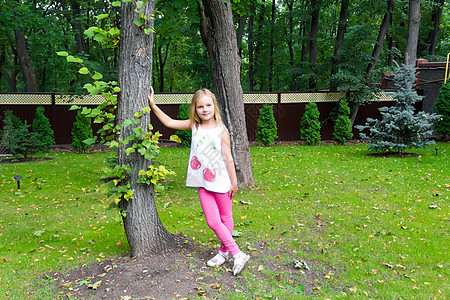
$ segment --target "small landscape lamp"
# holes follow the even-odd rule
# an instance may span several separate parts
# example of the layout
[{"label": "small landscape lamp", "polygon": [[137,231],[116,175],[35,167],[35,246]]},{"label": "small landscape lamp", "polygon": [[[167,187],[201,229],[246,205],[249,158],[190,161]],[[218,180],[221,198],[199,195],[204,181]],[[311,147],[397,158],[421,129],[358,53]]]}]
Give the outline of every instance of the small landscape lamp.
[{"label": "small landscape lamp", "polygon": [[17,188],[20,189],[20,181],[22,178],[22,176],[20,175],[15,175],[14,178],[17,182]]},{"label": "small landscape lamp", "polygon": [[438,152],[439,148],[437,147],[435,147],[436,155],[438,155]]}]

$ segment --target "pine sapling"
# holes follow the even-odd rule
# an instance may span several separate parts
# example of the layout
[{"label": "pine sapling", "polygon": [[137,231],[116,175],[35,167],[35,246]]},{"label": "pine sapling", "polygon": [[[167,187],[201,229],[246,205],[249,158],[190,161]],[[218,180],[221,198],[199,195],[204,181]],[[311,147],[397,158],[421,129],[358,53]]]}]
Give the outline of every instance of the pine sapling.
[{"label": "pine sapling", "polygon": [[72,130],[72,145],[77,152],[83,153],[92,146],[84,141],[93,137],[93,133],[91,123],[91,119],[87,117],[79,111],[77,113],[76,120],[73,125]]},{"label": "pine sapling", "polygon": [[335,122],[333,135],[335,140],[341,144],[344,144],[353,137],[351,122],[349,117],[350,113],[350,109],[346,99],[343,99],[338,102],[338,116]]},{"label": "pine sapling", "polygon": [[260,111],[259,117],[257,121],[257,126],[256,137],[256,141],[266,146],[273,144],[276,139],[278,138],[277,133],[277,125],[273,113],[273,109],[272,105],[264,104]]},{"label": "pine sapling", "polygon": [[319,121],[319,116],[320,114],[316,103],[311,102],[306,105],[304,114],[301,120],[301,140],[305,141],[309,145],[316,145],[320,142],[321,138],[320,132],[321,128],[321,125]]},{"label": "pine sapling", "polygon": [[437,114],[441,115],[441,117],[435,121],[435,125],[434,130],[438,133],[444,136],[444,139],[450,136],[450,81],[441,86],[440,90],[440,94],[437,99],[435,106],[435,110]]},{"label": "pine sapling", "polygon": [[41,143],[38,150],[40,152],[45,152],[49,151],[54,144],[54,132],[51,127],[49,119],[44,115],[45,110],[43,106],[38,106],[36,110],[35,116],[32,125],[32,129]]}]

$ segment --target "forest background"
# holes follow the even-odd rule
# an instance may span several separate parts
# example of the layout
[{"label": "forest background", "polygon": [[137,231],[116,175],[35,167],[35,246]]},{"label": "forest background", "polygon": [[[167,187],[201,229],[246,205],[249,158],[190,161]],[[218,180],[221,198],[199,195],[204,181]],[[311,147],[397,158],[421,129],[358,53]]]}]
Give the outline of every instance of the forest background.
[{"label": "forest background", "polygon": [[[420,23],[416,57],[434,61],[444,61],[450,50],[450,20],[449,3],[444,0],[394,0],[356,1],[310,0],[306,1],[282,0],[232,0],[232,7],[240,54],[242,59],[241,72],[241,82],[244,91],[308,91],[328,89],[345,91],[363,89],[375,82],[379,82],[383,73],[395,69],[394,61],[404,62],[408,40],[408,25],[411,5],[420,5],[419,17]],[[88,67],[102,73],[105,81],[118,79],[118,48],[110,45],[118,45],[121,19],[120,8],[111,5],[112,1],[59,0],[55,1],[2,1],[0,3],[0,63],[1,69],[0,92],[42,92],[81,93],[86,80],[77,70],[77,66],[66,62],[65,58],[57,55],[56,51],[64,51],[82,57]],[[152,83],[157,92],[192,92],[202,87],[212,88],[209,59],[200,35],[200,20],[197,1],[181,0],[170,1],[160,0],[156,5]],[[94,39],[101,42],[108,41],[113,43],[96,43]]]}]

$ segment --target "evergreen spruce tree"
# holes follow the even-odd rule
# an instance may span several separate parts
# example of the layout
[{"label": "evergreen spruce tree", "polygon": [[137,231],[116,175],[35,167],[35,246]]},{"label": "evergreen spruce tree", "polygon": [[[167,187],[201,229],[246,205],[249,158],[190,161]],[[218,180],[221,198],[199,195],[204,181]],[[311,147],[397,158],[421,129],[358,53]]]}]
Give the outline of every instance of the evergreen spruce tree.
[{"label": "evergreen spruce tree", "polygon": [[88,149],[92,147],[92,146],[84,142],[85,140],[93,137],[93,132],[91,124],[91,119],[87,117],[79,111],[77,113],[76,120],[73,125],[71,133],[72,133],[72,145],[76,151],[80,153],[84,153]]},{"label": "evergreen spruce tree", "polygon": [[338,116],[335,122],[333,135],[335,140],[341,144],[344,144],[353,137],[351,122],[349,117],[350,113],[350,109],[346,99],[343,99],[338,102]]},{"label": "evergreen spruce tree", "polygon": [[38,151],[41,152],[45,152],[49,151],[54,144],[54,132],[51,127],[49,119],[44,115],[45,109],[42,105],[36,108],[35,117],[32,124],[32,129],[36,134],[37,139],[41,142]]},{"label": "evergreen spruce tree", "polygon": [[[182,146],[189,147],[191,143],[191,137],[192,135],[191,130],[182,130],[184,131],[178,130],[175,134],[180,138]],[[189,119],[190,110],[190,106],[188,103],[184,103],[180,105],[177,118],[181,120],[184,120]]]},{"label": "evergreen spruce tree", "polygon": [[402,153],[405,149],[425,147],[435,142],[429,139],[432,133],[431,128],[432,124],[439,116],[435,114],[429,114],[422,111],[415,113],[414,104],[421,99],[414,89],[414,83],[416,79],[416,72],[413,66],[402,65],[395,70],[394,80],[394,84],[397,91],[394,97],[395,101],[395,105],[391,107],[386,107],[378,108],[383,118],[379,120],[368,118],[365,125],[355,126],[361,131],[368,129],[368,133],[362,132],[360,134],[361,138],[367,140],[371,145],[367,148],[373,151],[385,151]]},{"label": "evergreen spruce tree", "polygon": [[273,144],[276,139],[278,138],[277,133],[277,125],[273,113],[273,109],[272,105],[264,104],[260,111],[259,117],[257,121],[257,126],[256,137],[256,141],[266,146]]},{"label": "evergreen spruce tree", "polygon": [[434,130],[438,133],[442,134],[445,138],[450,136],[450,81],[441,86],[440,90],[440,94],[435,105],[435,110],[437,114],[441,115],[441,117],[435,121],[435,125]]},{"label": "evergreen spruce tree", "polygon": [[320,142],[321,138],[320,132],[321,128],[321,125],[319,121],[319,116],[320,114],[316,103],[311,102],[306,105],[304,114],[301,120],[301,140],[305,141],[309,145],[316,145]]},{"label": "evergreen spruce tree", "polygon": [[29,132],[28,127],[29,129],[30,125],[22,123],[22,121],[13,115],[11,111],[6,111],[4,119],[4,124],[1,136],[1,146],[7,148],[11,154],[15,157],[20,156],[27,158],[30,154],[38,152],[41,144],[37,134],[33,132]]}]

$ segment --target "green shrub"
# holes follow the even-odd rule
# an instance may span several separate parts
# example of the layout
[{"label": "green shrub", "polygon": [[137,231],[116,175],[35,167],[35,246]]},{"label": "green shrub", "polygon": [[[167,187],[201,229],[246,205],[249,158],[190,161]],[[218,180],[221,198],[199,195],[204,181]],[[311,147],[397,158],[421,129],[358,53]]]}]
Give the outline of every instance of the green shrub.
[{"label": "green shrub", "polygon": [[320,114],[316,104],[317,103],[311,102],[306,105],[304,114],[301,121],[301,140],[305,141],[309,145],[316,145],[320,142],[321,138],[320,132],[321,126],[319,120],[319,116]]},{"label": "green shrub", "polygon": [[[189,147],[191,143],[191,139],[192,135],[191,130],[177,130],[175,134],[179,137],[181,141],[181,145],[186,146],[184,147]],[[184,103],[179,106],[178,116],[176,117],[181,120],[184,120],[189,119],[190,110],[190,106],[188,103]]]},{"label": "green shrub", "polygon": [[93,131],[91,125],[91,119],[87,117],[79,111],[77,113],[76,120],[73,125],[71,133],[72,133],[72,145],[76,151],[80,153],[84,153],[88,149],[92,147],[92,146],[84,142],[85,140],[93,137]]},{"label": "green shrub", "polygon": [[38,150],[40,152],[48,152],[54,144],[54,132],[51,127],[50,123],[48,119],[44,114],[45,110],[43,106],[37,107],[34,119],[32,125],[33,132],[35,132],[38,139],[41,143]]},{"label": "green shrub", "polygon": [[341,144],[344,144],[353,137],[351,122],[349,117],[350,113],[350,109],[346,99],[343,99],[338,102],[338,116],[335,122],[333,135],[335,140]]},{"label": "green shrub", "polygon": [[256,137],[256,141],[266,146],[273,144],[276,139],[278,138],[277,133],[277,125],[273,113],[273,106],[266,104],[264,104],[260,111],[259,117],[257,121],[257,126]]},{"label": "green shrub", "polygon": [[42,144],[35,132],[29,132],[28,128],[31,126],[25,123],[24,125],[21,120],[14,116],[11,111],[5,112],[4,124],[1,137],[1,146],[6,147],[13,156],[22,156],[26,159],[30,154],[38,152],[42,148]]},{"label": "green shrub", "polygon": [[440,94],[435,105],[435,112],[442,116],[437,120],[435,121],[435,125],[434,130],[439,133],[445,136],[450,136],[450,82],[446,82],[448,83],[442,85],[440,89]]}]

